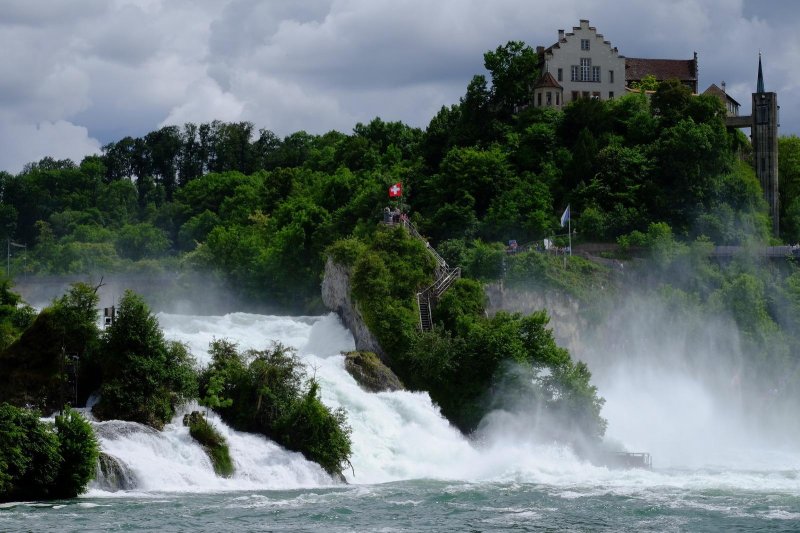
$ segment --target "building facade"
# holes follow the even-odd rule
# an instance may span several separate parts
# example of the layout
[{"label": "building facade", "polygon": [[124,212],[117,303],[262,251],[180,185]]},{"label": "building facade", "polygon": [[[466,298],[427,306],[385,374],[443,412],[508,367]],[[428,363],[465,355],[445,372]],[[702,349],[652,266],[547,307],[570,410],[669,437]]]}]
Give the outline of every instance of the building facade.
[{"label": "building facade", "polygon": [[582,19],[579,26],[573,27],[570,33],[558,29],[558,42],[547,48],[540,46],[536,49],[539,59],[539,69],[541,76],[534,88],[534,107],[560,107],[580,98],[593,98],[605,100],[620,96],[633,85],[652,75],[658,82],[675,78],[688,87],[695,95],[698,91],[698,69],[697,52],[689,60],[666,59],[626,58],[592,26],[588,20]]},{"label": "building facade", "polygon": [[581,20],[579,27],[573,27],[572,32],[558,31],[558,41],[548,48],[541,46],[536,48],[539,59],[539,69],[542,75],[534,90],[534,106],[539,107],[555,107],[559,108],[579,98],[595,98],[605,100],[623,94],[625,87],[625,61],[616,48],[592,27],[587,20]]}]

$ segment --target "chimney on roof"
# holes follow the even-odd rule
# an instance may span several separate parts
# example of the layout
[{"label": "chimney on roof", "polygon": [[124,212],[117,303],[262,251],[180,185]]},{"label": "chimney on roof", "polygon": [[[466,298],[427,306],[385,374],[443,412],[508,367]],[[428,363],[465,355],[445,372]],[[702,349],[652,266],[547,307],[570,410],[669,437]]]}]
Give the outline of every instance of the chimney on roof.
[{"label": "chimney on roof", "polygon": [[721,83],[721,87],[723,92],[726,92],[726,84],[724,80]]},{"label": "chimney on roof", "polygon": [[564,38],[565,30],[561,29],[558,30],[558,35],[559,41],[563,40]]}]

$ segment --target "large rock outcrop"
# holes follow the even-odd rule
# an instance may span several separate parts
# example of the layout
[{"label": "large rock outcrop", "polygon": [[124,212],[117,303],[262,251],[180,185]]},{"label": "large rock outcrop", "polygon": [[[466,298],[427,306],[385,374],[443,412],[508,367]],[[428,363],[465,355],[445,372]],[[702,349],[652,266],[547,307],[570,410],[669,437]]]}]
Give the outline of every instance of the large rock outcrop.
[{"label": "large rock outcrop", "polygon": [[357,382],[361,387],[370,392],[377,392],[403,390],[405,388],[403,384],[390,368],[383,364],[380,360],[377,355],[371,352],[363,352],[355,351],[346,354],[345,364],[345,368]]},{"label": "large rock outcrop", "polygon": [[321,290],[321,294],[324,305],[329,309],[337,313],[345,327],[351,332],[355,340],[356,350],[366,352],[372,352],[378,355],[384,363],[388,363],[387,355],[367,326],[355,303],[351,300],[350,291],[350,271],[346,266],[336,263],[329,257],[326,263]]}]

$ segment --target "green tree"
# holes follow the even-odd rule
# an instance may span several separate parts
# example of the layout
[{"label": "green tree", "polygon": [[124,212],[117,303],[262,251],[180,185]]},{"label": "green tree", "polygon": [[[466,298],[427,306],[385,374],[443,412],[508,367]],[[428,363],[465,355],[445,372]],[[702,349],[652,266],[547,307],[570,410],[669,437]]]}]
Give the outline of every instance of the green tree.
[{"label": "green tree", "polygon": [[193,360],[185,346],[179,343],[165,340],[157,320],[141,297],[128,290],[119,302],[115,322],[106,330],[100,350],[100,361],[102,372],[101,400],[93,407],[93,413],[102,420],[115,419],[135,421],[160,429],[171,419],[178,404],[196,396],[196,380]]},{"label": "green tree", "polygon": [[55,428],[58,439],[58,446],[61,462],[59,470],[49,494],[55,497],[62,498],[70,498],[75,497],[82,493],[95,475],[96,464],[99,456],[100,447],[91,425],[77,412],[68,408],[55,418]]},{"label": "green tree", "polygon": [[516,112],[520,107],[528,105],[533,101],[532,92],[539,75],[538,67],[539,61],[538,55],[531,47],[520,41],[509,41],[508,43],[484,54],[484,66],[490,72],[492,79],[492,102],[504,114],[510,114]]},{"label": "green tree", "polygon": [[0,397],[17,406],[32,405],[49,412],[62,408],[62,401],[73,401],[72,394],[66,395],[66,357],[75,355],[82,362],[90,357],[97,344],[97,298],[94,288],[82,283],[72,285],[67,294],[55,300],[52,305],[43,309],[17,339],[0,353]]},{"label": "green tree", "polygon": [[38,499],[70,498],[82,493],[94,475],[99,448],[90,424],[77,413],[69,409],[57,417],[54,425],[42,421],[37,412],[18,408],[3,402],[0,406],[0,501]]},{"label": "green tree", "polygon": [[657,90],[659,86],[659,82],[655,75],[649,74],[645,76],[640,81],[631,83],[631,88],[637,90],[644,92],[645,91],[653,91]]},{"label": "green tree", "polygon": [[59,452],[58,437],[49,427],[40,421],[38,413],[3,403],[0,407],[0,501],[35,499],[46,498],[57,477],[62,458]]},{"label": "green tree", "polygon": [[667,126],[673,125],[686,116],[686,112],[692,100],[691,90],[676,79],[672,79],[660,82],[651,98],[651,106],[653,113],[660,117],[663,124]]},{"label": "green tree", "polygon": [[350,431],[343,409],[331,410],[322,403],[319,396],[319,385],[314,379],[307,379],[304,367],[293,350],[278,344],[267,350],[238,352],[236,345],[226,340],[215,340],[210,345],[211,363],[201,376],[201,397],[218,399],[222,394],[231,401],[219,402],[212,400],[223,419],[236,429],[261,433],[287,448],[301,453],[307,458],[318,463],[331,475],[341,476],[343,468],[348,464],[351,451]]}]

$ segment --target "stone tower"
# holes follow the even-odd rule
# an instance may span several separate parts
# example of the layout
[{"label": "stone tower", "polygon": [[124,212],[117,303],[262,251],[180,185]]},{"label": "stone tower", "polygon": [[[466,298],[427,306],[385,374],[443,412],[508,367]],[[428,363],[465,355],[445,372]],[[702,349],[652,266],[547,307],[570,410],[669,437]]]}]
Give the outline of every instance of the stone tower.
[{"label": "stone tower", "polygon": [[757,90],[752,95],[752,116],[751,137],[755,169],[768,203],[773,224],[773,234],[778,237],[779,231],[779,199],[778,176],[778,116],[777,93],[765,92],[760,53],[759,56]]}]

